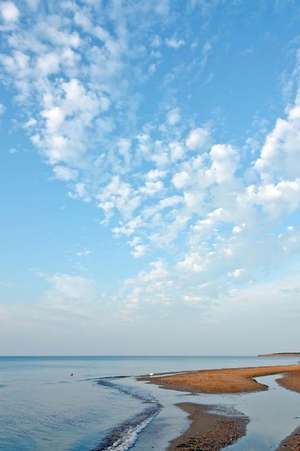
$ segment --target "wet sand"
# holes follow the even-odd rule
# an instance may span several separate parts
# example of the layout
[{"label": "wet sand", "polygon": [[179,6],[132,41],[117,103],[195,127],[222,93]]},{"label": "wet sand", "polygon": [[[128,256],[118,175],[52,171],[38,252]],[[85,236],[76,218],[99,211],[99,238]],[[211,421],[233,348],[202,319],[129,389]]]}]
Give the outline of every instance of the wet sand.
[{"label": "wet sand", "polygon": [[225,416],[209,412],[215,406],[208,406],[191,403],[181,403],[176,405],[189,414],[188,417],[191,421],[191,424],[187,431],[178,438],[172,441],[169,446],[168,451],[188,450],[199,451],[215,451],[220,450],[233,443],[246,434],[246,429],[249,419],[243,415]]},{"label": "wet sand", "polygon": [[285,375],[277,381],[283,386],[300,392],[300,365],[278,365],[273,366],[242,368],[219,369],[192,371],[167,375],[163,375],[145,376],[139,379],[159,385],[163,388],[191,392],[214,393],[243,393],[267,390],[268,386],[258,382],[253,378],[264,376],[280,374]]},{"label": "wet sand", "polygon": [[[161,374],[144,376],[138,379],[158,385],[165,389],[191,392],[224,394],[229,393],[247,393],[268,390],[268,386],[258,382],[253,378],[262,376],[281,375],[276,381],[283,387],[300,393],[300,364],[297,365],[282,365],[258,367],[203,370],[168,374]],[[243,415],[237,416],[218,415],[210,413],[211,406],[205,406],[192,403],[182,403],[177,405],[189,414],[189,418],[192,422],[188,430],[178,438],[170,443],[169,451],[181,450],[210,451],[223,449],[246,434],[246,429],[249,419]],[[300,428],[281,442],[277,451],[289,450],[294,451],[300,451]]]},{"label": "wet sand", "polygon": [[[287,389],[300,393],[300,372],[291,372],[276,380],[281,386]],[[293,451],[300,451],[300,426],[292,434],[282,441],[277,451],[282,451],[286,450]]]},{"label": "wet sand", "polygon": [[293,371],[291,372],[283,375],[283,377],[276,379],[276,382],[280,384],[283,387],[296,392],[300,393],[300,371]]},{"label": "wet sand", "polygon": [[278,448],[277,447],[277,451],[299,451],[300,449],[300,428],[297,428],[292,434],[282,441]]}]

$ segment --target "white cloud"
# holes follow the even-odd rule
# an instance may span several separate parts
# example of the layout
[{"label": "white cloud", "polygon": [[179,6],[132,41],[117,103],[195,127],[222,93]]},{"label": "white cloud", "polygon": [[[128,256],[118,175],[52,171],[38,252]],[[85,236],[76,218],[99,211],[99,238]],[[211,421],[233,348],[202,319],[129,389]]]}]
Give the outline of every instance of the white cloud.
[{"label": "white cloud", "polygon": [[[142,219],[139,215],[137,217],[124,223],[122,226],[116,227],[113,229],[113,233],[118,236],[124,235],[129,237],[133,235],[136,230],[143,224]],[[134,246],[135,247],[136,245],[140,245],[141,242],[140,239],[135,237],[134,239],[130,241],[130,245]]]},{"label": "white cloud", "polygon": [[295,178],[300,176],[300,170],[298,162],[299,158],[300,138],[300,107],[296,102],[294,106],[289,109],[286,119],[278,119],[273,129],[267,136],[259,158],[255,163],[255,167],[265,181],[268,182],[279,180],[283,177],[288,179]]},{"label": "white cloud", "polygon": [[80,302],[86,302],[94,300],[96,297],[96,289],[95,282],[89,279],[85,278],[81,276],[75,276],[67,274],[53,274],[55,275],[46,276],[47,281],[50,283],[50,288],[47,294],[47,299],[52,303],[69,303],[71,304]]},{"label": "white cloud", "polygon": [[85,201],[89,201],[90,199],[87,189],[86,185],[84,183],[80,182],[75,184],[73,193],[72,193],[74,198],[81,199]]},{"label": "white cloud", "polygon": [[188,149],[192,150],[196,150],[197,149],[202,148],[208,144],[210,140],[210,134],[208,129],[204,128],[196,128],[191,130],[185,142]]},{"label": "white cloud", "polygon": [[125,318],[132,317],[132,312],[142,307],[144,303],[159,304],[169,304],[172,300],[172,282],[167,267],[161,260],[151,262],[149,271],[141,271],[136,278],[127,280],[124,285],[119,295],[124,299],[124,314]]},{"label": "white cloud", "polygon": [[157,35],[155,35],[152,40],[151,43],[151,47],[157,48],[160,47],[161,43],[161,38]]},{"label": "white cloud", "polygon": [[[4,79],[13,85],[20,106],[28,115],[24,122],[24,128],[41,155],[53,169],[54,177],[65,182],[71,198],[90,201],[99,207],[106,223],[110,225],[114,236],[126,239],[132,256],[139,257],[156,252],[167,257],[153,263],[148,270],[142,271],[126,285],[126,300],[134,310],[144,299],[169,306],[175,300],[184,299],[187,304],[203,305],[229,295],[233,288],[254,280],[259,271],[270,274],[297,252],[299,239],[295,231],[271,234],[273,228],[291,220],[290,214],[298,210],[300,205],[300,172],[298,163],[300,119],[298,100],[288,109],[286,117],[278,120],[266,138],[257,161],[252,161],[254,155],[244,157],[244,147],[235,147],[227,142],[214,141],[209,126],[195,127],[196,120],[186,115],[172,92],[167,92],[168,104],[162,99],[158,106],[159,114],[145,118],[141,112],[149,99],[140,95],[139,88],[147,78],[146,70],[154,61],[158,68],[164,52],[170,53],[162,43],[174,49],[185,46],[185,40],[172,36],[166,39],[154,35],[149,14],[163,15],[165,20],[170,3],[157,1],[139,5],[139,21],[134,23],[135,6],[119,3],[111,13],[98,2],[82,5],[75,1],[59,5],[56,17],[43,14],[29,26],[11,13],[9,32],[0,62]],[[52,279],[54,296],[72,297],[64,287],[73,283],[66,275]],[[212,44],[207,42],[202,49],[202,59],[206,63]],[[38,6],[34,0],[27,0],[27,4],[34,9]],[[2,1],[0,10],[3,18],[3,6],[11,3]],[[102,17],[101,27],[95,17]],[[80,281],[74,280],[80,291]]]},{"label": "white cloud", "polygon": [[48,52],[50,53],[44,54],[38,58],[37,63],[37,71],[41,73],[44,76],[48,76],[54,74],[58,72],[60,68],[60,56],[57,54],[53,52]]},{"label": "white cloud", "polygon": [[246,197],[247,200],[262,206],[271,214],[276,216],[294,211],[300,206],[300,179],[299,179],[282,181],[277,184],[266,184],[258,186],[259,187],[252,185],[247,188]]},{"label": "white cloud", "polygon": [[184,46],[185,45],[185,41],[182,39],[178,39],[174,37],[170,37],[165,40],[166,45],[171,48],[176,49],[178,49]]},{"label": "white cloud", "polygon": [[53,171],[56,178],[60,180],[68,182],[76,179],[78,175],[77,171],[65,166],[54,166]]},{"label": "white cloud", "polygon": [[149,196],[152,196],[163,190],[164,186],[163,182],[161,180],[158,180],[154,181],[146,181],[145,185],[140,188],[139,190],[140,192]]},{"label": "white cloud", "polygon": [[167,122],[171,125],[176,125],[180,121],[181,115],[180,117],[180,112],[179,108],[175,108],[170,110],[169,110],[167,114]]},{"label": "white cloud", "polygon": [[242,225],[237,225],[233,227],[232,232],[234,234],[238,234],[242,233],[246,226],[246,224],[240,224]]},{"label": "white cloud", "polygon": [[166,174],[166,172],[161,170],[155,169],[153,169],[148,172],[145,177],[147,181],[155,181],[159,179],[164,177]]},{"label": "white cloud", "polygon": [[170,156],[172,161],[174,161],[181,160],[184,156],[184,145],[183,147],[182,143],[178,142],[174,141],[176,142],[172,142],[169,144],[170,152]]},{"label": "white cloud", "polygon": [[119,176],[113,176],[110,181],[106,186],[104,190],[98,195],[99,205],[104,211],[107,218],[111,215],[114,209],[118,210],[122,217],[129,218],[133,212],[137,209],[141,202],[141,198],[137,192],[127,183],[122,180]]},{"label": "white cloud", "polygon": [[0,13],[4,21],[9,23],[13,23],[17,21],[19,17],[20,13],[18,9],[14,3],[9,1],[4,1],[0,3]]},{"label": "white cloud", "polygon": [[181,172],[175,173],[172,179],[172,181],[174,185],[177,189],[181,189],[188,185],[189,180],[190,182],[190,177],[187,171],[182,171]]},{"label": "white cloud", "polygon": [[147,247],[145,245],[139,244],[135,244],[137,245],[133,246],[132,255],[137,258],[142,256],[145,255],[146,251],[147,251]]},{"label": "white cloud", "polygon": [[229,276],[237,279],[242,277],[245,272],[246,271],[242,268],[238,268],[228,273]]},{"label": "white cloud", "polygon": [[61,107],[55,107],[48,110],[46,110],[42,112],[42,116],[46,119],[46,125],[49,131],[51,132],[55,132],[63,125],[65,118],[65,114]]},{"label": "white cloud", "polygon": [[185,257],[183,260],[178,262],[177,264],[177,268],[185,270],[189,272],[194,272],[198,273],[199,272],[203,272],[205,269],[205,263],[201,255],[198,254],[193,252]]},{"label": "white cloud", "polygon": [[119,152],[122,157],[123,158],[126,165],[129,165],[131,161],[131,152],[130,154],[131,148],[131,141],[128,139],[124,138],[120,138],[117,144]]},{"label": "white cloud", "polygon": [[218,183],[222,183],[230,181],[233,177],[236,170],[239,159],[239,156],[236,150],[231,147],[233,146],[221,144],[216,145],[212,146],[210,153],[211,158],[212,162],[211,166],[207,173],[208,177],[217,182]]}]

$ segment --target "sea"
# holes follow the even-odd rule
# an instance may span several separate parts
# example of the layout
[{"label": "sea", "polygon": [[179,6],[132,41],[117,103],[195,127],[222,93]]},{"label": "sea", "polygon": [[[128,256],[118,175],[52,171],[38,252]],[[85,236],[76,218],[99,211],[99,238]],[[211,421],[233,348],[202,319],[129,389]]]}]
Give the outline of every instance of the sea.
[{"label": "sea", "polygon": [[261,393],[223,395],[192,394],[163,389],[137,380],[137,376],[144,374],[214,368],[236,367],[298,363],[297,358],[262,358],[247,356],[63,356],[6,357],[0,357],[0,451],[125,451],[130,449],[137,451],[162,451],[167,449],[168,443],[187,429],[189,422],[185,413],[177,407],[176,403],[185,401],[211,405],[212,411],[241,412],[250,418],[246,436],[226,449],[233,451],[254,451],[275,450],[281,441],[300,425],[300,394],[281,388],[275,381],[276,377],[270,376],[257,379],[269,385],[270,389]]}]

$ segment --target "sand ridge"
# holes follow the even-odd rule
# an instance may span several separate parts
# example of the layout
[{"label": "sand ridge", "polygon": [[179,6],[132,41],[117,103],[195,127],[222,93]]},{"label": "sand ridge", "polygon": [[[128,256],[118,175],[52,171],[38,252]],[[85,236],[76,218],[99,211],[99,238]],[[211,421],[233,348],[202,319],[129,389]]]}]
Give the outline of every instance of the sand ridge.
[{"label": "sand ridge", "polygon": [[269,386],[259,383],[254,379],[257,377],[280,374],[285,374],[278,381],[282,386],[300,392],[300,365],[278,365],[274,366],[253,367],[241,368],[229,368],[192,371],[167,375],[144,376],[140,379],[162,386],[164,388],[191,392],[214,393],[243,393],[267,390]]}]

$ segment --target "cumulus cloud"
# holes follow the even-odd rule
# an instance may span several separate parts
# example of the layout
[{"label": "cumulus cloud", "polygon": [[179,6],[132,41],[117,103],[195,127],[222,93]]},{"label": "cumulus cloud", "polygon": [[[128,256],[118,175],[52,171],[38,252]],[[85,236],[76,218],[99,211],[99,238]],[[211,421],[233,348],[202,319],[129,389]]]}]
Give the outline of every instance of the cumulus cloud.
[{"label": "cumulus cloud", "polygon": [[184,188],[189,182],[190,178],[189,173],[185,171],[181,171],[179,172],[174,174],[172,181],[175,187],[178,189]]},{"label": "cumulus cloud", "polygon": [[0,3],[0,13],[3,20],[8,23],[13,23],[17,21],[19,17],[20,13],[18,8],[17,7],[13,2],[8,1],[4,1]]},{"label": "cumulus cloud", "polygon": [[289,110],[286,118],[284,119],[280,118],[277,120],[274,128],[267,136],[259,158],[255,163],[255,167],[265,181],[275,181],[281,179],[282,177],[289,178],[295,178],[300,176],[300,170],[298,165],[300,142],[300,105],[298,105],[298,99],[296,102]]},{"label": "cumulus cloud", "polygon": [[262,206],[268,211],[276,216],[295,211],[300,206],[300,179],[298,178],[294,180],[287,180],[280,182],[277,184],[264,184],[257,187],[253,185],[247,188],[246,195],[247,200]]},{"label": "cumulus cloud", "polygon": [[210,135],[209,130],[205,128],[194,128],[196,129],[192,129],[186,139],[185,143],[188,149],[193,150],[199,149],[209,143]]},{"label": "cumulus cloud", "polygon": [[211,158],[212,162],[210,169],[208,171],[208,176],[215,180],[218,183],[223,183],[228,181],[232,179],[237,168],[237,164],[239,159],[238,152],[229,145],[219,145],[221,144],[212,146],[210,153]]},{"label": "cumulus cloud", "polygon": [[[283,226],[299,208],[300,190],[299,156],[300,140],[300,114],[298,97],[285,116],[278,119],[267,135],[257,158],[250,154],[245,160],[242,147],[217,139],[209,127],[193,120],[175,98],[159,105],[158,114],[150,117],[140,114],[147,102],[138,90],[140,85],[147,82],[146,67],[162,58],[161,52],[171,53],[165,46],[178,49],[185,45],[185,41],[168,33],[166,39],[152,33],[158,16],[166,20],[170,6],[168,2],[138,3],[134,6],[119,2],[113,14],[99,2],[86,2],[84,7],[78,2],[64,2],[58,6],[57,16],[40,13],[38,1],[28,0],[26,5],[36,12],[38,20],[26,23],[19,19],[21,13],[12,2],[2,2],[0,8],[1,20],[10,24],[5,31],[0,60],[2,75],[16,93],[16,101],[25,113],[24,129],[41,156],[52,167],[54,178],[66,183],[69,196],[82,201],[91,202],[101,211],[102,222],[111,226],[113,235],[126,240],[131,253],[136,259],[158,251],[167,257],[155,260],[126,284],[124,297],[133,310],[145,299],[168,304],[179,297],[192,305],[210,303],[229,292],[237,284],[251,284],[260,270],[269,273],[293,256],[297,248],[297,235],[291,232],[280,234],[266,232]],[[80,293],[88,292],[93,298],[93,291],[88,282],[61,275],[52,277],[52,296],[75,300],[71,285]],[[211,42],[203,46],[202,58],[207,58],[211,50]],[[137,11],[147,19],[141,25],[136,21]],[[145,41],[145,27],[151,39]],[[94,18],[102,16],[101,26]]]}]

